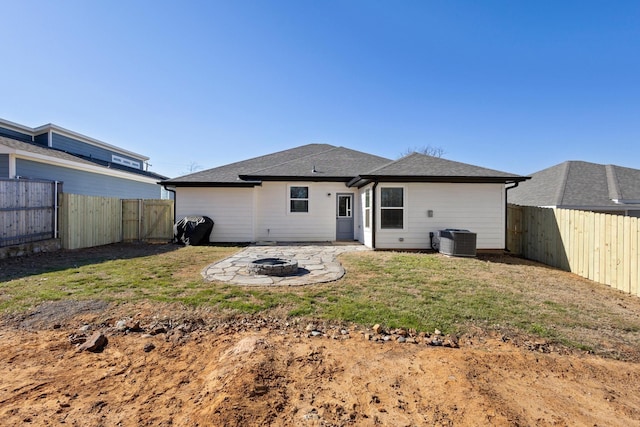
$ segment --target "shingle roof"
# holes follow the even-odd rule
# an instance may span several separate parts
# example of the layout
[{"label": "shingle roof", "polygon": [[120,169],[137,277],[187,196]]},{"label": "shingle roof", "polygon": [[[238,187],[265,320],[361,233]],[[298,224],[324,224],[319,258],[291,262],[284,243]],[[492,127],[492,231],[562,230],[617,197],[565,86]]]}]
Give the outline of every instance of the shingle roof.
[{"label": "shingle roof", "polygon": [[348,149],[327,144],[309,144],[294,148],[206,170],[164,181],[163,184],[183,186],[246,185],[254,185],[265,179],[291,179],[295,177],[305,179],[335,179],[348,180],[355,175],[354,168],[360,165],[369,168],[390,162],[388,159]]},{"label": "shingle roof", "polygon": [[[615,210],[628,208],[632,204],[640,204],[640,170],[613,165],[606,165],[580,161],[567,161],[532,174],[532,179],[509,191],[509,202],[521,205],[536,206],[549,206],[590,209],[603,208]],[[627,204],[617,203],[613,201],[618,200]]]},{"label": "shingle roof", "polygon": [[343,181],[352,185],[360,186],[372,179],[387,180],[399,180],[433,182],[518,182],[529,178],[416,153],[395,161],[386,158],[327,144],[309,144],[303,146],[218,167],[163,181],[163,185],[188,186],[248,186],[259,185],[262,181],[275,180]]},{"label": "shingle roof", "polygon": [[504,178],[517,177],[519,175],[490,169],[418,153],[413,153],[400,159],[366,173],[365,175],[386,176],[396,176],[400,175],[422,177],[495,177]]},{"label": "shingle roof", "polygon": [[112,163],[99,161],[94,159],[90,160],[86,158],[55,149],[44,147],[34,144],[20,141],[10,138],[0,136],[0,144],[12,149],[21,151],[50,157],[62,160],[75,162],[75,163],[94,166],[98,166],[110,169],[116,169],[125,172],[149,177],[155,179],[164,179],[167,177],[155,173],[141,170],[137,170]]}]

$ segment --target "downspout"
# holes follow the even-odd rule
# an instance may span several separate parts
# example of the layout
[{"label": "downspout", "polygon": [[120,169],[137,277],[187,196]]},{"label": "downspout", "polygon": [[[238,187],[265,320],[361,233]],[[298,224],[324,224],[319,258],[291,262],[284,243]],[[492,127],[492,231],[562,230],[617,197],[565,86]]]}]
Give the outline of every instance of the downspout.
[{"label": "downspout", "polygon": [[515,181],[511,187],[505,187],[505,226],[504,224],[505,230],[505,235],[504,248],[505,252],[510,252],[510,251],[507,246],[508,238],[508,191],[514,188],[518,187],[519,183],[518,181]]},{"label": "downspout", "polygon": [[376,203],[376,190],[378,185],[378,181],[376,179],[372,188],[372,206],[371,210],[372,220],[372,249],[376,250],[376,210],[377,212]]},{"label": "downspout", "polygon": [[176,215],[177,195],[176,191],[168,188],[167,187],[166,185],[161,186],[167,191],[173,193],[174,197],[173,219],[174,224],[176,221]]},{"label": "downspout", "polygon": [[53,221],[54,229],[53,238],[56,239],[58,238],[58,207],[58,181],[54,181],[54,210],[53,208],[54,214]]}]

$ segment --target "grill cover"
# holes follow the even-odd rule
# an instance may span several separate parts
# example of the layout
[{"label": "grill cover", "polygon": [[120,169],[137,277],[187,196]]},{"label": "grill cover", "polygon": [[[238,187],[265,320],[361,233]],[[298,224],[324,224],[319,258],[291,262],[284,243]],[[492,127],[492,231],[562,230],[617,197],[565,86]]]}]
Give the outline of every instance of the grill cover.
[{"label": "grill cover", "polygon": [[187,245],[201,245],[209,243],[209,237],[215,222],[206,216],[189,216],[183,218],[174,224],[174,236],[177,242]]}]

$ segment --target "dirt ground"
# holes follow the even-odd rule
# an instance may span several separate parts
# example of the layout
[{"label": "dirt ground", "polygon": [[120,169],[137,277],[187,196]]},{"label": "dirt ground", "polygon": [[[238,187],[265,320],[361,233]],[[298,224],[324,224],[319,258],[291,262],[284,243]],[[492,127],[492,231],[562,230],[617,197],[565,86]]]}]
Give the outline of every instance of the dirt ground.
[{"label": "dirt ground", "polygon": [[[415,343],[364,339],[374,332],[357,326],[316,323],[310,328],[308,321],[261,317],[219,318],[209,312],[148,304],[110,307],[102,302],[65,302],[44,304],[28,314],[3,318],[0,323],[0,425],[134,426],[245,426],[249,425],[302,426],[384,425],[391,426],[512,426],[627,426],[640,424],[640,364],[597,357],[521,338],[507,340],[481,333],[459,338],[460,349],[425,345],[418,336]],[[101,352],[77,351],[77,337],[101,331],[109,341]]]}]

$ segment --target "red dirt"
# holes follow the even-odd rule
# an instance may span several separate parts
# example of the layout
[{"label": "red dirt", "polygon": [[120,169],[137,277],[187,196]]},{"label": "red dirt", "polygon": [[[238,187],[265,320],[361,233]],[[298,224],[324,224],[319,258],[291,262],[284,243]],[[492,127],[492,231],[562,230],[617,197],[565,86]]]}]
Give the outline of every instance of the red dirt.
[{"label": "red dirt", "polygon": [[[125,311],[122,307],[102,307],[98,305],[75,311],[73,307],[51,305],[19,319],[5,317],[0,329],[0,425],[141,426],[244,426],[248,425],[299,426],[387,425],[400,426],[434,425],[551,426],[585,425],[594,426],[627,426],[640,424],[640,365],[539,345],[519,346],[488,336],[461,337],[459,349],[405,343],[365,341],[362,328],[317,324],[325,335],[310,338],[304,323],[270,318],[206,319],[206,313],[182,312],[178,320],[167,322],[151,304],[125,308],[141,326],[142,332],[125,332],[114,327]],[[101,353],[81,352],[68,340],[84,323],[105,334],[109,342]],[[166,332],[145,336],[159,325],[166,325]],[[143,349],[150,342],[156,346],[150,352]]]}]

